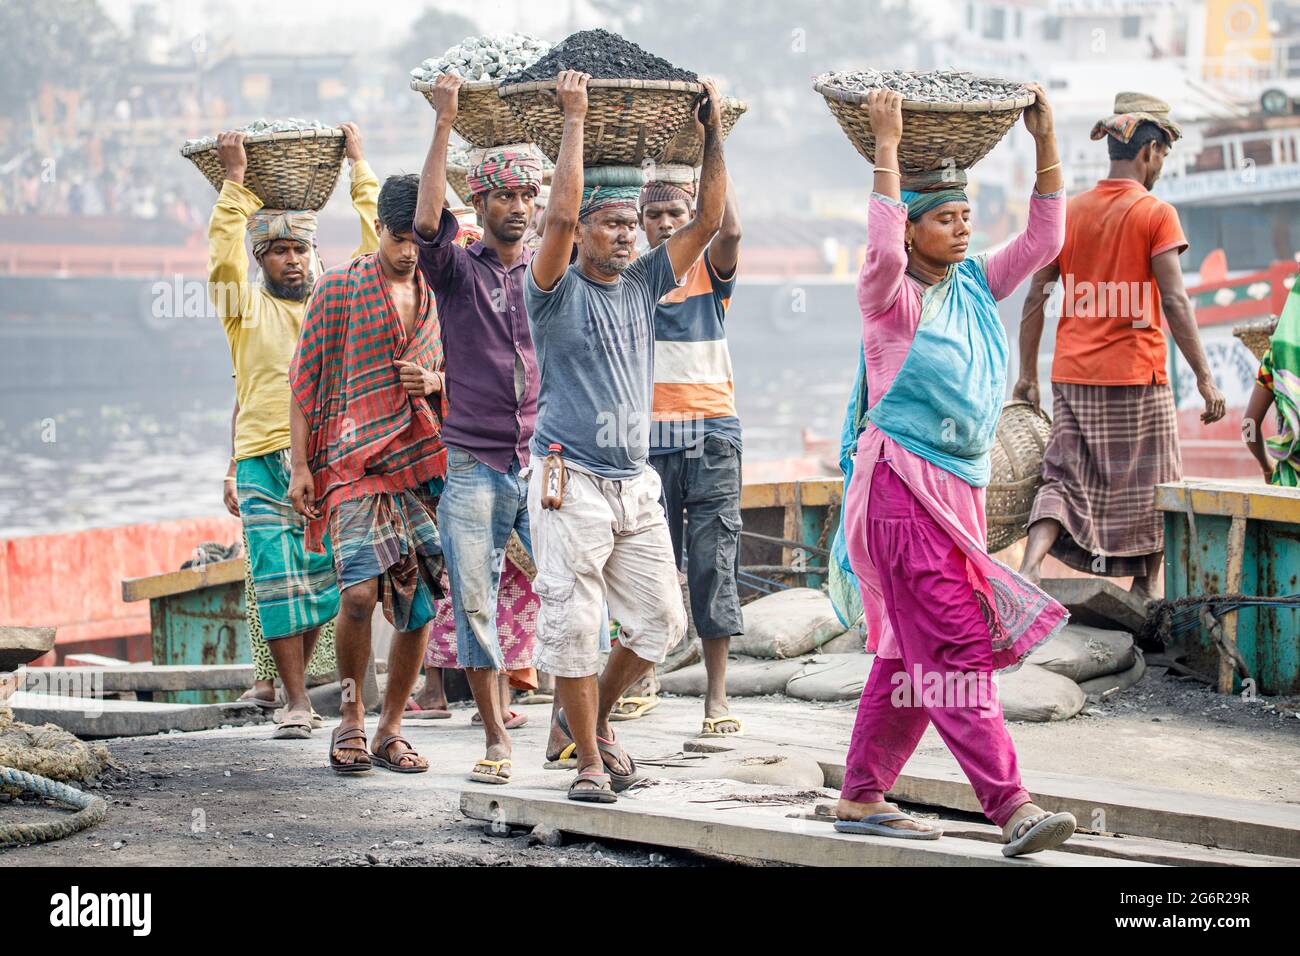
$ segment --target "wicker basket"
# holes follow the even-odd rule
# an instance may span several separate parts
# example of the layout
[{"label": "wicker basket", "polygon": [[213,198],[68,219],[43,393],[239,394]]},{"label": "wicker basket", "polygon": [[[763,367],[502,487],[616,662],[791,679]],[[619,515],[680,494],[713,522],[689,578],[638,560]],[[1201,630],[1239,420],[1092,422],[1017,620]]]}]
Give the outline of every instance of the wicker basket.
[{"label": "wicker basket", "polygon": [[450,163],[446,167],[446,179],[449,186],[463,202],[468,203],[470,199],[468,187],[468,167],[456,164]]},{"label": "wicker basket", "polygon": [[[959,169],[968,169],[985,156],[1006,134],[1016,122],[1025,108],[1035,102],[1035,93],[1028,92],[1016,98],[997,101],[940,103],[906,100],[902,101],[903,135],[898,151],[901,172],[914,173],[954,166]],[[846,91],[824,82],[816,82],[813,89],[822,94],[843,131],[861,155],[874,164],[875,142],[866,107],[867,93]],[[1006,82],[989,77],[991,82]]]},{"label": "wicker basket", "polygon": [[1050,433],[1050,417],[1027,401],[1013,400],[1006,403],[999,418],[994,444],[990,453],[991,477],[986,492],[987,549],[991,553],[1002,550],[1025,536],[1033,503],[1040,484],[1043,455]]},{"label": "wicker basket", "polygon": [[[459,88],[457,116],[452,129],[473,147],[485,148],[526,141],[528,137],[510,109],[502,100],[499,94],[500,81],[467,81]],[[422,93],[432,107],[434,83],[412,79],[410,88]]]},{"label": "wicker basket", "polygon": [[[300,130],[250,135],[244,142],[248,162],[243,185],[256,195],[267,209],[319,211],[326,205],[335,187],[345,155],[345,136],[340,128],[320,130]],[[181,148],[181,155],[192,162],[219,192],[226,175],[216,144],[205,146],[189,146]]]},{"label": "wicker basket", "polygon": [[1271,336],[1275,330],[1278,322],[1278,317],[1268,317],[1254,320],[1233,328],[1233,335],[1249,348],[1256,358],[1262,360],[1271,345]]},{"label": "wicker basket", "polygon": [[[588,84],[588,107],[584,128],[584,166],[603,165],[637,166],[648,160],[660,163],[665,149],[690,117],[703,87],[697,83],[624,79],[591,79]],[[502,85],[500,92],[531,139],[552,162],[557,161],[563,126],[563,114],[555,97],[556,79]]]},{"label": "wicker basket", "polygon": [[[701,165],[703,158],[703,141],[697,131],[696,124],[692,121],[684,124],[667,148],[659,162],[663,164],[678,164],[696,167]],[[747,105],[744,101],[731,97],[723,97],[722,112],[722,130],[724,139],[729,135],[739,119],[747,110]]]}]

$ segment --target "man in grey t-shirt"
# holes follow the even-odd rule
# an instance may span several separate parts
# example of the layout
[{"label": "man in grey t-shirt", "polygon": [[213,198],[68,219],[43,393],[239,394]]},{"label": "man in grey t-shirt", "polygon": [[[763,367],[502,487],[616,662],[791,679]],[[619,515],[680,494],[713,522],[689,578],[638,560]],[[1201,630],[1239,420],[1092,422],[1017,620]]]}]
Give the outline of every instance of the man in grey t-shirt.
[{"label": "man in grey t-shirt", "polygon": [[[542,242],[529,267],[524,293],[538,362],[540,389],[528,502],[537,573],[533,588],[540,598],[537,668],[556,676],[556,715],[547,749],[548,765],[561,766],[576,747],[577,778],[568,791],[572,800],[607,803],[635,778],[635,764],[615,739],[608,717],[617,698],[665,657],[686,631],[686,619],[656,471],[646,465],[653,384],[654,310],[660,298],[678,283],[721,227],[727,187],[719,109],[709,108],[705,117],[704,162],[696,217],[673,237],[634,262],[639,187],[584,186],[582,161],[588,74],[564,70],[556,81],[564,125]],[[552,444],[561,446],[567,477],[560,509],[541,508],[543,463]],[[606,601],[621,630],[604,671],[597,677],[602,610]],[[707,103],[719,103],[715,86],[706,80]],[[578,258],[569,265],[575,242]]]}]

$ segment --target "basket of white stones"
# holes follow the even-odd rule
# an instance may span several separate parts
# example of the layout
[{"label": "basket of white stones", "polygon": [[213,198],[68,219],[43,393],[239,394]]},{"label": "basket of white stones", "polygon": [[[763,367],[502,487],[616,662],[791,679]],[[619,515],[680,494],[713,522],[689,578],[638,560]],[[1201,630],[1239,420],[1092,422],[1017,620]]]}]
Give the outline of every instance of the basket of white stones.
[{"label": "basket of white stones", "polygon": [[814,89],[822,94],[847,137],[862,156],[875,164],[875,140],[866,106],[869,93],[877,89],[888,89],[902,94],[903,134],[899,149],[900,171],[913,173],[945,168],[968,169],[985,156],[1006,135],[1025,109],[1035,101],[1035,93],[1018,82],[955,71],[902,72],[870,70],[827,72],[815,78]]},{"label": "basket of white stones", "polygon": [[550,49],[550,43],[524,34],[511,33],[466,38],[439,57],[428,59],[411,71],[411,89],[421,93],[432,106],[434,85],[440,74],[454,74],[465,80],[459,91],[457,117],[453,125],[454,131],[473,147],[489,148],[528,140],[528,136],[510,108],[499,96],[498,89],[503,78],[527,68]]}]

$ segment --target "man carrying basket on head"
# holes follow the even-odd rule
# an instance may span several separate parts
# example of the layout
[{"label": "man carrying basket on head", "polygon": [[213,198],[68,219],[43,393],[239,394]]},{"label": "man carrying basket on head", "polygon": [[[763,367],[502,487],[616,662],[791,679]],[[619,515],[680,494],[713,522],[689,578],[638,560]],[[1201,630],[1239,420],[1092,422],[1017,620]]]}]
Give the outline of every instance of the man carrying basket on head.
[{"label": "man carrying basket on head", "polygon": [[[254,648],[257,685],[244,699],[267,705],[275,704],[274,678],[279,674],[287,700],[275,734],[276,738],[308,738],[315,722],[305,688],[305,670],[324,627],[326,642],[331,643],[339,597],[330,555],[310,555],[304,548],[304,523],[288,502],[290,428],[288,371],[319,265],[315,252],[316,213],[308,211],[263,210],[261,200],[243,185],[248,163],[243,132],[231,131],[218,136],[218,154],[227,174],[211,217],[209,229],[209,293],[225,328],[234,367],[236,394],[232,460],[226,479],[226,506],[242,519],[253,597],[247,604],[255,642],[259,631],[265,643]],[[375,226],[379,183],[363,156],[361,136],[354,123],[342,124],[351,172],[351,197],[361,224],[361,240],[353,258],[379,248]],[[263,276],[260,285],[250,282],[245,232]]]},{"label": "man carrying basket on head", "polygon": [[1074,817],[1040,811],[1023,788],[991,674],[1016,664],[1065,623],[1065,608],[989,556],[985,548],[984,489],[989,479],[989,454],[1004,396],[1008,346],[995,304],[1059,251],[1064,224],[1064,196],[1050,108],[1040,87],[1032,86],[1038,101],[1025,111],[1025,125],[1035,139],[1038,173],[1026,230],[997,253],[967,258],[971,210],[964,191],[965,174],[937,173],[902,183],[898,158],[903,129],[900,94],[885,89],[870,92],[867,105],[877,147],[866,256],[858,282],[869,406],[843,508],[848,555],[860,586],[870,649],[877,655],[859,704],[837,816],[837,830],[907,839],[936,839],[941,831],[885,802],[885,797],[931,721],[967,775],[986,815],[1003,829],[1006,856],[1032,852],[1059,844],[1074,831]]}]

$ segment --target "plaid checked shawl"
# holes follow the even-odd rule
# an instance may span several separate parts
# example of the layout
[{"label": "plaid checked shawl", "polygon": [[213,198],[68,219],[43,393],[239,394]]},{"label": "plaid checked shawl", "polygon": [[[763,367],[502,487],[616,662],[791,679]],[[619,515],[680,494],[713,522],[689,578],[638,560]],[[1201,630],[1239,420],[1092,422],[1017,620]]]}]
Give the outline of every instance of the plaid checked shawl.
[{"label": "plaid checked shawl", "polygon": [[321,519],[308,523],[306,548],[321,551],[331,509],[339,503],[369,495],[407,490],[445,473],[446,452],[440,441],[445,396],[432,405],[426,398],[411,399],[401,385],[395,360],[409,361],[435,372],[443,369],[440,327],[433,296],[421,274],[416,273],[421,305],[409,342],[384,280],[377,253],[359,257],[346,266],[325,272],[312,293],[289,375],[291,388],[311,427],[308,453]]}]

